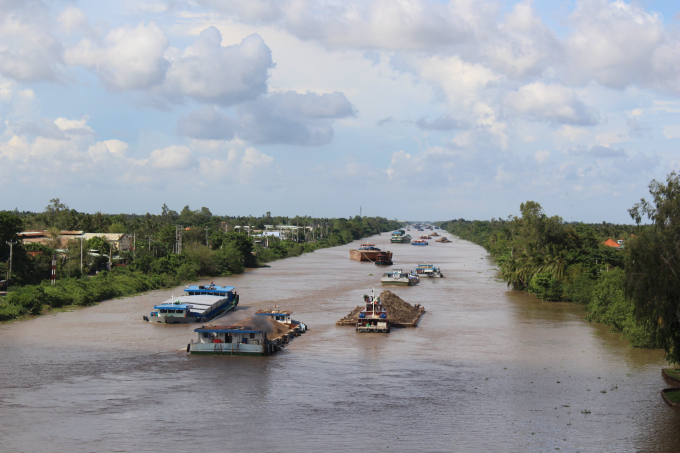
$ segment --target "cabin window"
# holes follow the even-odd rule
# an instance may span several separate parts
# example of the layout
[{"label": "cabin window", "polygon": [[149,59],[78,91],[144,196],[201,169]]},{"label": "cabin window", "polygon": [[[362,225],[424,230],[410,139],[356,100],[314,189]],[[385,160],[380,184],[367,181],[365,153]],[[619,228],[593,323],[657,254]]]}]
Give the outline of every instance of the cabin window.
[{"label": "cabin window", "polygon": [[250,333],[250,338],[253,339],[255,338],[255,333]]},{"label": "cabin window", "polygon": [[160,311],[159,309],[160,313],[167,313],[167,309],[160,309]]},{"label": "cabin window", "polygon": [[232,343],[232,335],[227,333],[225,336],[225,343]]},{"label": "cabin window", "polygon": [[248,344],[248,339],[246,338],[242,338],[242,344]]},{"label": "cabin window", "polygon": [[202,338],[206,339],[210,338],[210,333],[207,332],[203,332],[202,334]]}]

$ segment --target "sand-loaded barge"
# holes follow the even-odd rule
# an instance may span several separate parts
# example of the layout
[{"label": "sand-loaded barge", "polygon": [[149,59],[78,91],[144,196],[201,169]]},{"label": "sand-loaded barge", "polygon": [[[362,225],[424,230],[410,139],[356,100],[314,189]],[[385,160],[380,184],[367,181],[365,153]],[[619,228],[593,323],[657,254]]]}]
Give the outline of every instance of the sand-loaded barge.
[{"label": "sand-loaded barge", "polygon": [[[379,299],[386,312],[386,317],[390,323],[390,327],[416,327],[426,310],[420,304],[412,305],[406,302],[390,291],[386,290],[380,293]],[[336,325],[343,326],[358,326],[360,313],[366,308],[366,305],[357,305],[349,314],[336,322]],[[365,294],[364,301],[369,296]]]},{"label": "sand-loaded barge", "polygon": [[198,333],[198,341],[191,340],[187,347],[187,352],[194,354],[241,356],[266,355],[280,351],[293,338],[299,334],[295,329],[268,316],[255,316],[233,325],[205,325],[193,331]]}]

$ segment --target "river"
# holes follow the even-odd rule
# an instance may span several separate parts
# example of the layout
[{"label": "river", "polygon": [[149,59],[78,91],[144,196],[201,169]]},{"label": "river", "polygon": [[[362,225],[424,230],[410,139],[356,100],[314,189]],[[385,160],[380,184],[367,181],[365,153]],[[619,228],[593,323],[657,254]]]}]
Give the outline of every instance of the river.
[{"label": "river", "polygon": [[[416,329],[393,329],[390,334],[357,334],[352,327],[336,327],[334,322],[349,312],[375,284],[377,292],[383,267],[348,260],[350,244],[272,263],[270,268],[255,269],[238,276],[214,279],[215,283],[235,286],[242,297],[238,311],[223,318],[224,323],[251,315],[257,309],[276,305],[294,311],[294,316],[312,329],[292,342],[283,352],[267,357],[233,357],[191,356],[184,352],[196,326],[153,325],[142,321],[153,305],[181,293],[181,288],[108,301],[91,307],[0,326],[0,452],[132,452],[191,451],[339,452],[358,450],[405,452],[493,451],[516,452],[563,451],[585,452],[680,451],[680,412],[664,404],[659,392],[666,386],[659,372],[664,364],[662,351],[632,349],[604,326],[585,322],[583,307],[565,303],[546,303],[526,293],[509,291],[499,277],[494,263],[482,247],[454,238],[451,244],[431,243],[426,248],[400,244],[386,246],[395,253],[395,267],[410,269],[425,261],[440,265],[446,278],[425,280],[415,287],[392,288],[404,301],[423,304],[427,311]],[[388,234],[371,238],[379,246],[389,241]]]}]

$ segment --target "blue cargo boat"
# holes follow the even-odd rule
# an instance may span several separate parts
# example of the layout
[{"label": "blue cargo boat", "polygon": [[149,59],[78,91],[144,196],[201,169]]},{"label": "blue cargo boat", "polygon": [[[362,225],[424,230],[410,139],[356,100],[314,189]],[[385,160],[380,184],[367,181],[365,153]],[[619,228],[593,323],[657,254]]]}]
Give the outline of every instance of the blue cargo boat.
[{"label": "blue cargo boat", "polygon": [[171,324],[180,324],[210,321],[234,309],[239,304],[239,295],[234,291],[235,287],[231,286],[212,285],[195,285],[184,288],[185,295],[178,298],[173,298],[161,304],[155,306],[149,317],[143,316],[144,321]]}]

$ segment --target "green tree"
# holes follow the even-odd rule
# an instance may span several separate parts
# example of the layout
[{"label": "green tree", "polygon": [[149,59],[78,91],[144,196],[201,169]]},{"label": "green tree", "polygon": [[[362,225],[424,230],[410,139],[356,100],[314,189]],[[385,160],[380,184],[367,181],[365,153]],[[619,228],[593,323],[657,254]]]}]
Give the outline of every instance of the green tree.
[{"label": "green tree", "polygon": [[105,238],[96,236],[91,238],[84,242],[84,250],[97,250],[100,255],[109,254],[111,247],[109,243]]},{"label": "green tree", "polygon": [[652,330],[654,340],[665,349],[670,362],[680,363],[680,177],[673,171],[667,177],[665,184],[653,180],[649,187],[653,200],[651,203],[643,199],[628,211],[638,225],[644,216],[652,222],[651,227],[640,230],[637,238],[627,245],[629,258],[626,268],[625,290],[627,295],[634,301],[636,318],[642,323],[648,324]]}]

